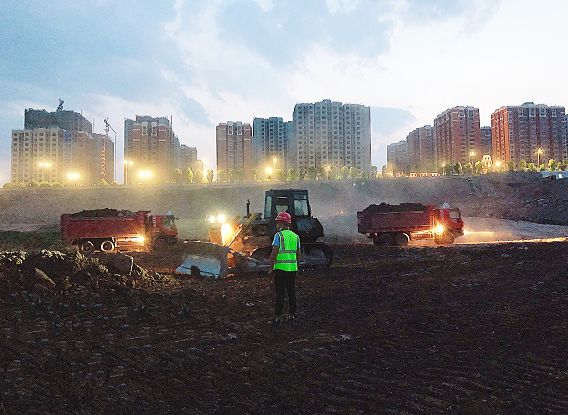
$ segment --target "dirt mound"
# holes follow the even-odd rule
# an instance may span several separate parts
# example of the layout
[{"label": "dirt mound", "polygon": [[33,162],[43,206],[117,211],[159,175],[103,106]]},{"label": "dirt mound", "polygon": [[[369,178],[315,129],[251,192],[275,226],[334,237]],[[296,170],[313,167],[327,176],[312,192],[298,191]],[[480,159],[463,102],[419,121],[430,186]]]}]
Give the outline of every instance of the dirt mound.
[{"label": "dirt mound", "polygon": [[101,254],[96,257],[87,257],[78,252],[66,254],[56,251],[43,250],[38,252],[27,252],[21,251],[0,253],[0,282],[5,292],[21,290],[48,293],[52,295],[63,295],[80,287],[93,291],[126,288],[149,288],[158,283],[162,284],[168,278],[159,274],[148,271],[133,263],[132,258],[121,254]]},{"label": "dirt mound", "polygon": [[425,211],[427,206],[419,203],[402,203],[398,205],[393,205],[382,202],[380,205],[372,204],[363,210],[363,212],[367,213],[381,213],[402,212]]}]

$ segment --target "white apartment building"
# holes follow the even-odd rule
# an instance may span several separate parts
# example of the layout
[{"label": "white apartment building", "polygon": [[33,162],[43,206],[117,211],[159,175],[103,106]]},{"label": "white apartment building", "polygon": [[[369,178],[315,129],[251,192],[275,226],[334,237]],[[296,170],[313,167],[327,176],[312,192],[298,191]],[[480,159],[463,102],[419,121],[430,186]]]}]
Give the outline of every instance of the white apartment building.
[{"label": "white apartment building", "polygon": [[354,104],[344,104],[327,100],[316,103],[304,103],[296,104],[293,115],[293,121],[294,139],[290,146],[292,155],[297,159],[290,163],[300,169],[315,168],[334,166],[341,168],[345,166],[354,167],[362,171],[371,171],[371,138],[370,107]]}]

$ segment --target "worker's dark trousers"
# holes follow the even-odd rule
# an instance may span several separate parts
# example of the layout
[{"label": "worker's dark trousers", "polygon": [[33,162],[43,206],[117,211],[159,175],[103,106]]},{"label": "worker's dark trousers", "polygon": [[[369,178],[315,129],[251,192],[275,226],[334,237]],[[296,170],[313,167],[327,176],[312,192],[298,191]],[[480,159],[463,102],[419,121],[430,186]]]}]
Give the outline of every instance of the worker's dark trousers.
[{"label": "worker's dark trousers", "polygon": [[274,280],[276,296],[275,312],[276,316],[281,316],[283,311],[285,295],[287,291],[289,303],[289,314],[294,315],[296,311],[296,301],[295,282],[297,271],[286,271],[275,269],[274,272]]}]

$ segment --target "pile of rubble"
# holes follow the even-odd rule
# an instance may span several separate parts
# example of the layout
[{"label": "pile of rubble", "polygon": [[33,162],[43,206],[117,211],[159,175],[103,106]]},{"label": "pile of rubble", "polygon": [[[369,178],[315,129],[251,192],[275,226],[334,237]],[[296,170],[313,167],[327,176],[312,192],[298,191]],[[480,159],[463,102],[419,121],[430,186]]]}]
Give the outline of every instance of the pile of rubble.
[{"label": "pile of rubble", "polygon": [[150,288],[158,283],[161,285],[169,279],[162,275],[148,271],[135,264],[132,257],[124,254],[111,254],[101,253],[93,257],[87,257],[78,252],[74,252],[66,254],[58,251],[43,250],[36,252],[30,252],[20,251],[0,253],[0,285],[3,291],[25,290],[34,293],[42,292],[54,295],[62,295],[80,286],[92,291],[125,288]]}]

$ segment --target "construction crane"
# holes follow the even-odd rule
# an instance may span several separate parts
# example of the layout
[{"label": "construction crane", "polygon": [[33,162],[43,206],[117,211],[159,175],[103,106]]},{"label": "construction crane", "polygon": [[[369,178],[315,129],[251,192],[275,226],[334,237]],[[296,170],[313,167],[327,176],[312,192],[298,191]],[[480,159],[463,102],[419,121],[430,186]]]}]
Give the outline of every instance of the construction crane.
[{"label": "construction crane", "polygon": [[[114,175],[116,175],[116,132],[112,127],[109,122],[108,117],[104,119],[105,126],[106,138],[108,141],[109,139],[109,130],[113,131],[115,135],[114,146]],[[106,141],[102,148],[103,154],[103,161],[102,172],[106,180]]]}]

